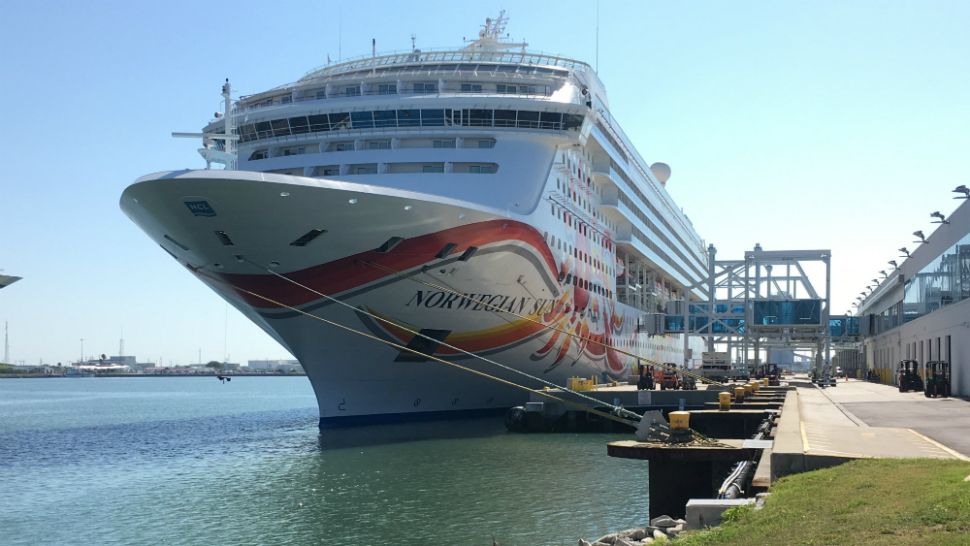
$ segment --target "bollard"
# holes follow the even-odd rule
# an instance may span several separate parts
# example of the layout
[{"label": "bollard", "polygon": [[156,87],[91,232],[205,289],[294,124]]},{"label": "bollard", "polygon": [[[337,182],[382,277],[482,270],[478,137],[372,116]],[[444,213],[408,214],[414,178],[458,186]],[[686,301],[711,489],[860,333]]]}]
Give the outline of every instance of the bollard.
[{"label": "bollard", "polygon": [[766,386],[765,387],[769,386],[769,380],[766,378],[761,378],[762,386]]},{"label": "bollard", "polygon": [[719,409],[722,411],[729,411],[731,404],[731,394],[727,392],[719,392]]},{"label": "bollard", "polygon": [[761,383],[759,381],[756,381],[752,382],[752,392],[757,393],[761,387]]},{"label": "bollard", "polygon": [[745,389],[742,387],[736,387],[734,390],[734,395],[735,403],[743,403],[745,396]]},{"label": "bollard", "polygon": [[746,396],[753,393],[754,391],[754,387],[752,383],[746,383],[743,387]]},{"label": "bollard", "polygon": [[669,413],[668,417],[671,430],[676,431],[689,430],[689,423],[690,413],[686,411],[675,411]]}]

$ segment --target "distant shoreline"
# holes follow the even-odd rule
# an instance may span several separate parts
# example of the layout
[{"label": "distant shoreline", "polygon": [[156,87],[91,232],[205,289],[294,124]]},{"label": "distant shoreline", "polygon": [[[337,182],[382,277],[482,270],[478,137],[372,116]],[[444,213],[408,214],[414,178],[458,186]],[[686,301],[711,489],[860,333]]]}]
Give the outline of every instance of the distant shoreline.
[{"label": "distant shoreline", "polygon": [[210,377],[215,378],[219,376],[228,377],[306,377],[306,373],[234,373],[212,374],[192,374],[170,373],[108,373],[100,374],[93,373],[89,374],[0,374],[0,379],[56,378],[71,378],[88,379],[92,378],[151,377],[170,377],[189,378]]}]

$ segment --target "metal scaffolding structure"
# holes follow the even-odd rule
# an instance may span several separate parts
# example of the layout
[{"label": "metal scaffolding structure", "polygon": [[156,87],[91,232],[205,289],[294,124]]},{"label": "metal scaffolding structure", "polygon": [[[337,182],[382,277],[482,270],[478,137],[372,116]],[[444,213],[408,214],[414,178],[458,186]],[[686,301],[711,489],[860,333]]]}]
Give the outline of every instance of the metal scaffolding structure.
[{"label": "metal scaffolding structure", "polygon": [[[663,332],[706,337],[707,351],[714,352],[716,347],[736,356],[731,359],[738,364],[751,367],[762,362],[761,353],[769,348],[812,351],[815,369],[821,374],[830,363],[833,342],[842,345],[858,342],[858,321],[853,317],[832,315],[830,298],[831,278],[831,250],[791,250],[767,251],[756,245],[754,250],[745,252],[743,260],[716,260],[716,248],[712,245],[708,249],[709,259],[708,277],[685,289],[684,295],[702,287],[710,296],[709,300],[690,302],[685,298],[667,303]],[[818,267],[810,264],[821,264],[824,271],[824,289],[818,289],[810,276],[810,271],[819,276]],[[687,354],[688,337],[684,335],[684,349]]]}]

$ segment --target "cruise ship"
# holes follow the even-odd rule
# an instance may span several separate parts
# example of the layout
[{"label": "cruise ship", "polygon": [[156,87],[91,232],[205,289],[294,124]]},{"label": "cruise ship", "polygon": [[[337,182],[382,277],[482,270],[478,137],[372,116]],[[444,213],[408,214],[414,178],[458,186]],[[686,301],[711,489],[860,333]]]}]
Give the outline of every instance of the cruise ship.
[{"label": "cruise ship", "polygon": [[698,340],[687,344],[680,335],[654,335],[650,326],[673,300],[706,298],[704,288],[694,286],[708,271],[706,244],[666,190],[669,167],[645,162],[610,113],[605,88],[592,67],[579,60],[531,51],[526,44],[507,42],[505,14],[487,20],[475,39],[456,49],[370,55],[313,69],[293,83],[233,100],[228,80],[223,87],[225,110],[199,132],[206,168],[155,173],[137,179],[120,197],[122,211],[165,251],[300,359],[318,398],[321,427],[499,411],[523,402],[528,394],[516,386],[565,385],[573,376],[626,380],[644,362],[690,363],[703,349]]}]

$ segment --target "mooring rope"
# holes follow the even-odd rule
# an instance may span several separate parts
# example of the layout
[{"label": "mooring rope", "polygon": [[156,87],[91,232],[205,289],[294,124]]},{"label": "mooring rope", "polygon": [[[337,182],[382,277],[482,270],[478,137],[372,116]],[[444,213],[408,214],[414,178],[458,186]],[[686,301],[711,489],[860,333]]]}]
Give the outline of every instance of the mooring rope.
[{"label": "mooring rope", "polygon": [[560,389],[573,395],[591,402],[608,407],[618,415],[624,415],[633,419],[640,420],[640,415],[625,408],[604,402],[598,399],[575,390],[567,388],[529,373],[466,350],[438,339],[431,337],[398,322],[354,306],[301,283],[287,276],[244,258],[246,262],[294,285],[332,302],[381,322],[401,329],[409,333],[493,365],[510,372],[535,381],[552,388]]},{"label": "mooring rope", "polygon": [[[368,339],[374,340],[397,349],[489,379],[512,387],[542,396],[612,421],[631,426],[635,425],[630,420],[569,400],[560,398],[547,391],[534,389],[499,377],[434,356],[353,328],[321,317],[238,286],[197,269],[196,273],[221,284],[227,285],[234,290],[257,298],[277,306],[281,307]],[[623,411],[636,416],[639,421],[642,416],[628,410]],[[609,405],[596,400],[598,404]]]},{"label": "mooring rope", "polygon": [[721,387],[728,387],[728,385],[710,379],[698,374],[663,363],[658,362],[651,359],[609,344],[589,338],[555,326],[545,324],[540,321],[501,307],[473,299],[468,295],[457,291],[447,286],[433,283],[423,280],[386,266],[365,260],[360,260],[363,264],[384,270],[426,286],[466,299],[470,299],[485,308],[510,314],[518,318],[532,322],[541,326],[546,329],[552,330],[569,336],[580,341],[599,344],[604,347],[633,358],[647,362],[651,365],[681,373],[702,382]]}]

